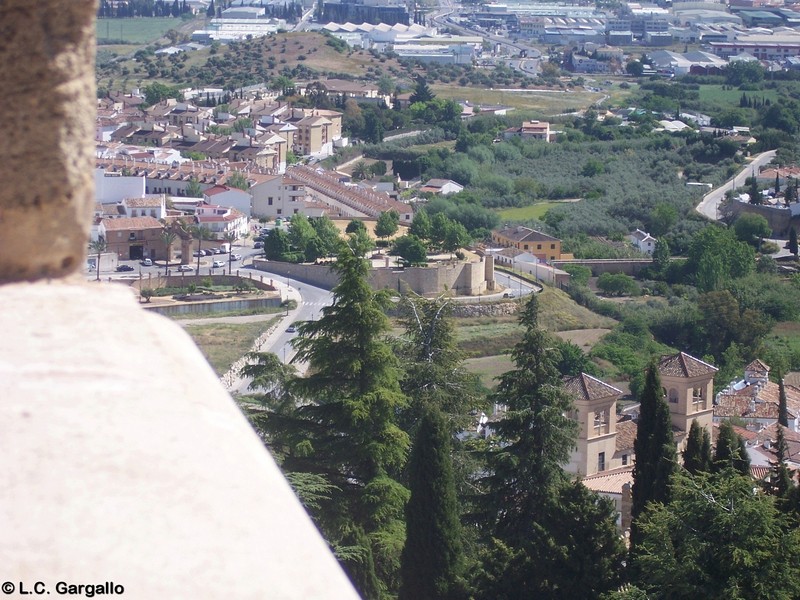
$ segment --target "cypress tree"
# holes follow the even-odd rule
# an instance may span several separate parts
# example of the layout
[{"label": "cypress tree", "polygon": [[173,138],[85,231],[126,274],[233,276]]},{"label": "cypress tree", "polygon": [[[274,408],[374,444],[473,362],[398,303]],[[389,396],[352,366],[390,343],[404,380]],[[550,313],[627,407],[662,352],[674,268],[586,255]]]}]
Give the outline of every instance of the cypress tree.
[{"label": "cypress tree", "polygon": [[693,420],[690,429],[685,450],[683,452],[684,468],[694,475],[700,472],[710,472],[711,468],[711,445],[710,436],[706,428],[700,426],[697,420]]},{"label": "cypress tree", "polygon": [[716,448],[713,461],[713,468],[715,472],[720,472],[728,468],[732,468],[741,474],[745,475],[749,474],[750,460],[743,440],[739,435],[735,433],[732,426],[729,421],[724,421],[720,424]]},{"label": "cypress tree", "polygon": [[760,194],[756,175],[754,171],[750,179],[749,193],[750,197],[750,203],[755,205],[759,205],[763,202]]},{"label": "cypress tree", "polygon": [[450,435],[446,421],[440,411],[434,407],[429,407],[423,415],[417,430],[408,466],[409,476],[410,499],[406,507],[406,540],[401,559],[401,577],[400,600],[433,600],[453,597],[461,586],[459,582],[463,567],[463,558],[458,506],[450,452]]},{"label": "cypress tree", "polygon": [[786,458],[788,453],[788,449],[784,434],[783,426],[778,425],[777,431],[776,441],[772,452],[775,458],[771,461],[770,480],[766,488],[768,493],[781,499],[784,503],[788,500],[793,487],[791,473],[786,464]]},{"label": "cypress tree", "polygon": [[403,323],[406,335],[399,345],[398,353],[404,366],[404,377],[400,387],[409,399],[409,407],[400,414],[401,426],[407,431],[411,432],[427,407],[436,407],[446,415],[454,432],[463,430],[467,423],[463,418],[479,401],[479,380],[463,367],[463,356],[456,343],[451,316],[452,312],[452,302],[442,298],[431,300],[418,297],[406,297],[401,302]]},{"label": "cypress tree", "polygon": [[[637,434],[634,444],[635,460],[633,475],[632,500],[632,516],[634,520],[642,513],[649,502],[668,503],[670,496],[670,478],[676,467],[676,451],[668,405],[663,397],[660,377],[655,363],[651,363],[646,372],[645,382],[641,397]],[[635,544],[636,527],[634,527],[632,540]]]},{"label": "cypress tree", "polygon": [[779,406],[778,423],[784,427],[788,427],[788,418],[787,399],[783,377],[779,377]]},{"label": "cypress tree", "polygon": [[798,239],[797,232],[794,226],[792,226],[789,233],[788,249],[794,256],[796,260],[798,256]]}]

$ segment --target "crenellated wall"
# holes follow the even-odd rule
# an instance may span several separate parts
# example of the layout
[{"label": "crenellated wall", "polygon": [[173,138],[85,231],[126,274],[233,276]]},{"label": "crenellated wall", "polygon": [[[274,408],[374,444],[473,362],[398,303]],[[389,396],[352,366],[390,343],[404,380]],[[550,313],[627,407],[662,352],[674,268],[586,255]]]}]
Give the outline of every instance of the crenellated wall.
[{"label": "crenellated wall", "polygon": [[[494,288],[494,280],[487,281],[487,275],[493,276],[493,270],[487,266],[484,260],[468,262],[454,260],[438,263],[432,267],[388,268],[374,268],[370,270],[369,281],[374,289],[391,289],[399,292],[412,291],[423,296],[432,296],[453,290],[457,295],[476,296]],[[290,277],[322,288],[331,289],[336,285],[338,278],[334,270],[326,265],[309,265],[254,259],[253,264],[256,269],[261,269],[285,277]]]}]

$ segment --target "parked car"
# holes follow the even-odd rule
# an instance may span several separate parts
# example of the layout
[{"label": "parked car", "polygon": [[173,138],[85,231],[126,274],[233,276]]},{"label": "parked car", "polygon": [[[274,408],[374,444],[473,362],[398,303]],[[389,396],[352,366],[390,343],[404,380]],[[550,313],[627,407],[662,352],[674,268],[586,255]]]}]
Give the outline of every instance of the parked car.
[{"label": "parked car", "polygon": [[254,249],[261,249],[265,246],[264,245],[263,241],[256,241],[254,244]]},{"label": "parked car", "polygon": [[202,250],[197,250],[199,251],[194,251],[193,256],[198,257],[202,257],[206,255],[206,251]]},{"label": "parked car", "polygon": [[146,258],[142,260],[141,263],[144,266],[153,266],[153,263],[151,259],[150,258]]},{"label": "parked car", "polygon": [[216,247],[211,249],[211,253],[214,254],[221,254],[223,253],[221,249]]},{"label": "parked car", "polygon": [[212,263],[212,268],[224,267],[225,264],[224,261],[218,260],[214,260]]},{"label": "parked car", "polygon": [[124,265],[119,265],[116,269],[117,272],[123,272],[134,271],[134,269],[132,266],[123,264]]},{"label": "parked car", "polygon": [[186,264],[188,265],[179,265],[178,267],[178,271],[181,272],[190,271],[194,271],[194,267],[191,265]]}]

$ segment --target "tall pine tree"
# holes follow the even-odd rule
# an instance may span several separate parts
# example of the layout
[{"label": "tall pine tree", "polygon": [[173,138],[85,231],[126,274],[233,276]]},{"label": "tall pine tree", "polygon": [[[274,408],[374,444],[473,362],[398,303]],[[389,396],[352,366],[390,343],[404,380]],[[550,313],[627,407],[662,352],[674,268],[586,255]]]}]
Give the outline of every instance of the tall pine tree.
[{"label": "tall pine tree", "polygon": [[532,537],[541,508],[566,477],[562,468],[568,461],[577,436],[578,424],[567,416],[573,406],[572,399],[562,387],[557,367],[559,356],[547,334],[538,327],[538,299],[532,294],[519,318],[524,328],[523,339],[515,347],[511,355],[517,368],[502,375],[494,398],[495,402],[506,407],[505,413],[495,425],[497,443],[489,456],[490,473],[486,480],[489,489],[488,500],[488,514],[494,517],[492,527],[497,537],[504,540],[524,542]]},{"label": "tall pine tree", "polygon": [[406,540],[402,555],[400,600],[436,600],[456,597],[463,588],[461,577],[464,567],[458,506],[450,452],[450,431],[445,419],[437,407],[427,407],[417,429],[408,467],[411,496],[406,507]]},{"label": "tall pine tree", "polygon": [[399,565],[405,529],[403,511],[409,492],[397,481],[404,466],[409,443],[408,437],[395,423],[396,414],[407,404],[399,385],[401,374],[397,358],[385,337],[390,326],[384,312],[389,296],[372,290],[367,282],[368,264],[363,258],[365,247],[358,236],[351,236],[348,243],[342,242],[335,267],[340,280],[333,290],[333,305],[324,308],[318,320],[304,323],[299,329],[296,360],[308,362],[309,376],[293,380],[291,387],[301,402],[291,415],[274,414],[271,419],[271,433],[283,454],[284,470],[323,475],[337,491],[312,514],[340,557],[346,570],[364,598],[373,599],[395,593],[399,585]]},{"label": "tall pine tree", "polygon": [[404,392],[409,397],[409,406],[402,414],[402,424],[407,431],[411,431],[425,409],[431,406],[439,408],[445,415],[454,429],[461,430],[467,425],[463,418],[478,402],[479,381],[475,376],[467,372],[463,365],[463,356],[456,343],[451,317],[452,306],[448,299],[442,297],[432,300],[414,296],[409,296],[402,299],[402,322],[405,328],[405,336],[399,343],[398,354],[403,362],[405,374],[401,385]]},{"label": "tall pine tree", "polygon": [[568,461],[577,436],[578,424],[568,416],[573,408],[572,398],[563,388],[557,365],[561,357],[556,345],[538,326],[538,299],[532,295],[519,318],[525,329],[522,340],[513,350],[515,369],[501,376],[497,392],[492,399],[506,408],[500,420],[493,425],[496,435],[488,439],[491,444],[486,470],[488,474],[482,482],[486,487],[482,525],[489,536],[479,572],[473,581],[475,598],[498,600],[521,598],[551,599],[580,597],[592,599],[618,585],[623,553],[610,505],[569,477],[562,468]]},{"label": "tall pine tree", "polygon": [[710,435],[706,428],[700,426],[697,420],[693,420],[690,429],[685,450],[683,452],[683,456],[684,466],[688,472],[694,475],[700,472],[710,472],[712,460]]},{"label": "tall pine tree", "polygon": [[632,501],[632,515],[634,522],[632,542],[636,543],[636,530],[635,521],[643,512],[649,502],[668,503],[670,496],[670,479],[676,467],[676,451],[668,405],[663,397],[661,382],[656,364],[651,363],[647,370],[644,387],[641,394],[640,411],[636,438],[634,443],[635,463],[633,474]]}]

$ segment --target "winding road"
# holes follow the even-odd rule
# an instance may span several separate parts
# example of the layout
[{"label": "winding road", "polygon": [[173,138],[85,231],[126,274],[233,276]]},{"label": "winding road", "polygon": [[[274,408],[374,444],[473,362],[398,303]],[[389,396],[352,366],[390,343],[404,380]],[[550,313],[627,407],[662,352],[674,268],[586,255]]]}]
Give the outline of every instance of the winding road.
[{"label": "winding road", "polygon": [[760,168],[772,161],[776,153],[775,149],[754,156],[752,161],[745,166],[741,171],[732,178],[716,189],[706,194],[696,208],[697,212],[712,220],[719,220],[719,207],[723,200],[726,192],[744,186],[746,179],[752,175],[753,171],[757,173]]}]

